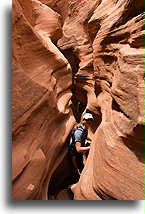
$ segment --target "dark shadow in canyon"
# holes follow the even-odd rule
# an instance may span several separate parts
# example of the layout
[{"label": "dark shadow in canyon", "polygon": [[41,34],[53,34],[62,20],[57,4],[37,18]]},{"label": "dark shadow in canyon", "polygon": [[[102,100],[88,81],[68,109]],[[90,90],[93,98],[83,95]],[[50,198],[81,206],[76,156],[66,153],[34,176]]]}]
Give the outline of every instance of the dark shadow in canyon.
[{"label": "dark shadow in canyon", "polygon": [[73,200],[73,194],[69,188],[70,185],[78,182],[79,178],[78,174],[76,172],[73,168],[68,160],[68,156],[66,155],[62,161],[56,169],[51,177],[49,184],[48,193],[48,198],[49,200],[53,200],[53,199],[57,200],[57,199],[61,193],[63,198],[64,196],[65,200]]}]

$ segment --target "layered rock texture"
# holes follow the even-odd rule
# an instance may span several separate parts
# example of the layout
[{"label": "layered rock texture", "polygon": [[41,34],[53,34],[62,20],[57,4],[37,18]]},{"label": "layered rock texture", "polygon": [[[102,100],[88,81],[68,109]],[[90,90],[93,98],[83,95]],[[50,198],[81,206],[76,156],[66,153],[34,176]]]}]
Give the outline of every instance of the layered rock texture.
[{"label": "layered rock texture", "polygon": [[[13,54],[12,101],[13,142],[12,147],[12,177],[13,181],[12,194],[13,200],[120,200],[143,200],[143,130],[144,126],[143,119],[143,32],[143,1],[129,0],[29,0],[13,0],[12,35]],[[92,139],[91,148],[83,171],[79,180],[72,170],[67,160],[67,138],[76,121],[80,122],[82,112],[91,112],[95,119],[89,132]],[[68,186],[75,183],[70,189]]]}]

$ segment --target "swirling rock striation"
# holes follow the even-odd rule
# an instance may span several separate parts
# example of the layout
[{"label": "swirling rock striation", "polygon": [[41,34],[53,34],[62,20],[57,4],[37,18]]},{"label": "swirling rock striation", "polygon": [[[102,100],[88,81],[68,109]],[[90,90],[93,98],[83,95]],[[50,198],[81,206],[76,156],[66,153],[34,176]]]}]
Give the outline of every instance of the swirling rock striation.
[{"label": "swirling rock striation", "polygon": [[[26,2],[22,0],[13,0],[13,95],[12,99],[13,125],[13,144],[12,148],[13,180],[13,200],[46,200],[51,199],[64,200],[143,200],[143,131],[144,127],[143,120],[143,32],[143,2],[132,0],[109,1],[105,0],[61,0],[57,1],[47,0],[30,0]],[[85,167],[79,181],[74,177],[67,161],[67,137],[74,124],[80,121],[81,115],[85,111],[93,113],[95,119],[89,133],[93,139]],[[73,182],[77,182],[69,191],[68,186]]]}]

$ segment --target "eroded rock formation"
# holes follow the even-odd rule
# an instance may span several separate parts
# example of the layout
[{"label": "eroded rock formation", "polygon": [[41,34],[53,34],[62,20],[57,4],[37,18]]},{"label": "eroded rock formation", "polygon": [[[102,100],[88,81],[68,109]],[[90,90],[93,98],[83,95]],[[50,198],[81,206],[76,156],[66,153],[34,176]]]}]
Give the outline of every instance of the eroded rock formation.
[{"label": "eroded rock formation", "polygon": [[[143,199],[143,76],[143,1],[128,0],[95,0],[61,0],[57,1],[49,0],[27,0],[13,0],[13,44],[13,90],[12,105],[13,117],[12,174],[13,184],[12,199],[17,200],[43,200],[54,199],[59,200],[63,199],[86,200],[138,200]],[[77,181],[67,163],[67,137],[74,124],[80,121],[81,115],[84,111],[92,112],[95,119],[89,133],[93,139],[88,157],[82,174],[77,184],[68,189],[69,185]]]}]

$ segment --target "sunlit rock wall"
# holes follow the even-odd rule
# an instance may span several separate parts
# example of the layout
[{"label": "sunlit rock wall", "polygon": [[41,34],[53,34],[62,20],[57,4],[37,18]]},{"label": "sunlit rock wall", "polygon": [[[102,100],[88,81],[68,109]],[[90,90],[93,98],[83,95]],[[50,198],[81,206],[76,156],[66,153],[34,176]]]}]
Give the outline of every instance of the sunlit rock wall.
[{"label": "sunlit rock wall", "polygon": [[21,200],[36,199],[47,200],[47,196],[49,181],[52,174],[55,169],[62,160],[67,150],[64,143],[75,121],[70,108],[69,107],[69,101],[72,95],[71,90],[72,79],[71,68],[67,60],[56,47],[55,44],[62,34],[61,16],[48,7],[38,1],[27,1],[26,6],[24,1],[13,1],[13,95],[12,100],[13,122],[13,135],[12,158],[12,163],[13,171],[12,175],[13,181],[13,200]]},{"label": "sunlit rock wall", "polygon": [[[65,157],[67,150],[66,139],[72,126],[80,119],[80,113],[87,111],[92,112],[95,119],[89,133],[93,139],[90,152],[83,172],[78,183],[72,189],[74,200],[138,200],[143,199],[143,23],[143,1],[127,0],[112,1],[104,0],[67,0],[54,1],[50,0],[29,0],[27,3],[23,0],[13,1],[13,107],[13,199],[27,200],[31,199],[48,200],[47,194],[50,183],[59,187],[60,180],[65,181],[61,172],[61,166],[63,173],[68,166],[62,163],[66,161]],[[62,190],[55,199],[71,199],[72,195],[66,190]],[[54,182],[54,175],[58,176],[58,180]]]}]

